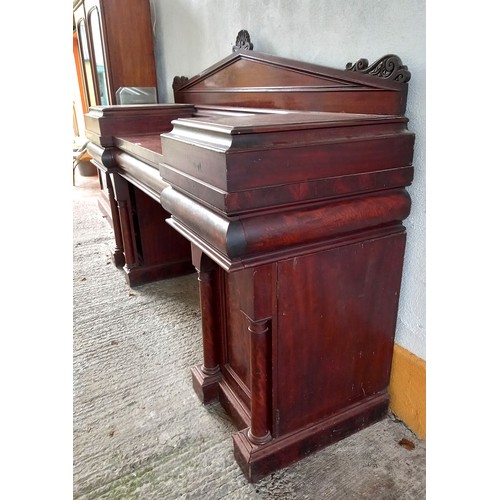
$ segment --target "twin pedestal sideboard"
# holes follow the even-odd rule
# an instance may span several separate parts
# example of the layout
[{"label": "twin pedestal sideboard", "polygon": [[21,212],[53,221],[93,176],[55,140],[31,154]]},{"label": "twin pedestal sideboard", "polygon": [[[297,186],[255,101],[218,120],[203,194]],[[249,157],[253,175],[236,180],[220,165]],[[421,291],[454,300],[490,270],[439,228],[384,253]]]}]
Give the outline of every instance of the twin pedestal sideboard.
[{"label": "twin pedestal sideboard", "polygon": [[203,344],[203,364],[192,368],[193,387],[203,404],[219,401],[234,421],[237,430],[233,436],[235,458],[249,480],[254,481],[380,419],[387,412],[389,383],[406,237],[402,222],[410,213],[410,198],[405,188],[411,184],[414,135],[408,131],[405,111],[409,73],[397,56],[389,55],[370,65],[364,59],[342,71],[240,49],[193,78],[175,77],[175,104],[92,107],[85,118],[90,154],[106,182],[103,188],[110,201],[114,234],[114,259],[132,286],[197,270],[199,281]]}]

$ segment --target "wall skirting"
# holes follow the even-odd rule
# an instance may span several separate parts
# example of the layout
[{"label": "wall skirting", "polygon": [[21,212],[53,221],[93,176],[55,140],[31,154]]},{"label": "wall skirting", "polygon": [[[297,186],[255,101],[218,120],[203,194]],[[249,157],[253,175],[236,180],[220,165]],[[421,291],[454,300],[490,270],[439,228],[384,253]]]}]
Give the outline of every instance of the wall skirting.
[{"label": "wall skirting", "polygon": [[426,362],[395,343],[393,358],[390,384],[389,389],[391,411],[415,432],[420,438],[425,439],[426,435]]}]

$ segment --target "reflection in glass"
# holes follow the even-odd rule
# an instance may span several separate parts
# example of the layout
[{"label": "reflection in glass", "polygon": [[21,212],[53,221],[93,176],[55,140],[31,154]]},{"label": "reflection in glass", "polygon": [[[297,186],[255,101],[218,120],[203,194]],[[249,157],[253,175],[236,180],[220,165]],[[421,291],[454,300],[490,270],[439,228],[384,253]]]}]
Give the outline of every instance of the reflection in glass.
[{"label": "reflection in glass", "polygon": [[80,46],[81,56],[85,78],[87,83],[86,87],[87,89],[87,95],[88,105],[92,106],[96,105],[95,93],[94,88],[92,72],[89,49],[88,40],[84,21],[85,20],[81,19],[78,24],[78,38],[80,42]]},{"label": "reflection in glass", "polygon": [[92,38],[97,77],[97,84],[100,100],[100,104],[105,105],[109,104],[107,83],[106,82],[106,73],[105,69],[102,36],[98,10],[94,9],[90,14],[90,29]]}]

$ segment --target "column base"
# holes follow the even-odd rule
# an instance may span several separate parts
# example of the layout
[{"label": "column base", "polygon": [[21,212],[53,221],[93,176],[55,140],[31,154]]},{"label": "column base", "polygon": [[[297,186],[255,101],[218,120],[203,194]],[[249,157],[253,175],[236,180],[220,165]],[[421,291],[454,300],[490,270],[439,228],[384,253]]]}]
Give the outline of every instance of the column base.
[{"label": "column base", "polygon": [[201,364],[191,369],[193,387],[200,401],[205,405],[219,400],[219,383],[221,379],[221,372],[219,371],[213,374],[207,374],[203,372]]},{"label": "column base", "polygon": [[233,435],[234,454],[237,462],[244,473],[248,481],[254,483],[271,473],[287,466],[374,423],[382,418],[387,412],[389,397],[386,393],[374,396],[316,424],[288,435],[276,438],[262,445],[256,445],[249,439],[248,428],[241,430]]},{"label": "column base", "polygon": [[111,250],[111,252],[112,260],[116,268],[123,268],[125,264],[125,259],[123,251],[117,248],[115,248]]}]

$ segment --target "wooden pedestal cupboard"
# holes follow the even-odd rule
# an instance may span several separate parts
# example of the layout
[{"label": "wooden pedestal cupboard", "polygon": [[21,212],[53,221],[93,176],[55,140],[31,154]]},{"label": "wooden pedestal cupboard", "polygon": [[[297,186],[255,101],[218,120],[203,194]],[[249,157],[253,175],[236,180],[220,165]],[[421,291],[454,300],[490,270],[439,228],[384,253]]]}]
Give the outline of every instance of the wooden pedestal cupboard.
[{"label": "wooden pedestal cupboard", "polygon": [[408,131],[405,110],[409,72],[393,54],[370,66],[364,59],[342,71],[244,50],[240,50],[192,78],[175,78],[175,104],[132,107],[96,106],[86,115],[86,129],[94,162],[111,175],[117,207],[115,226],[127,273],[155,279],[151,266],[138,256],[139,248],[155,247],[155,268],[162,277],[191,261],[199,275],[204,363],[191,369],[194,389],[203,403],[220,401],[239,429],[233,436],[235,458],[250,481],[254,481],[381,418],[386,410],[406,236],[402,222],[410,213],[410,198],[405,188],[411,184],[414,135]]}]

